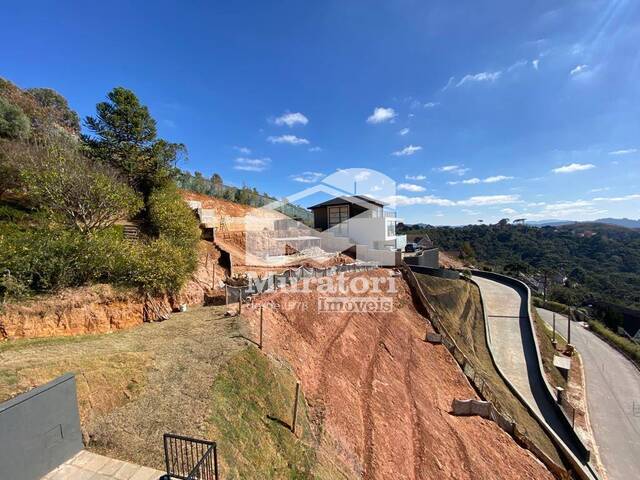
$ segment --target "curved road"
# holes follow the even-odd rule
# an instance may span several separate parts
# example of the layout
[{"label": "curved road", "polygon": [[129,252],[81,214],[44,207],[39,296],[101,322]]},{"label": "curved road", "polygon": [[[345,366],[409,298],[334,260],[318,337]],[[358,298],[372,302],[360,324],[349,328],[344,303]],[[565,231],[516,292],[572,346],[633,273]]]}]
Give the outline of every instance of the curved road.
[{"label": "curved road", "polygon": [[[640,477],[640,372],[622,355],[598,337],[575,322],[571,323],[571,340],[581,355],[583,361],[586,381],[587,401],[591,423],[597,445],[609,480],[625,480]],[[566,340],[567,336],[567,318],[556,313],[556,329]],[[543,309],[538,309],[539,314],[549,325],[553,325],[553,313]]]},{"label": "curved road", "polygon": [[537,353],[529,322],[526,296],[510,286],[489,279],[474,275],[473,279],[480,287],[488,322],[490,341],[495,360],[504,374],[530,405],[545,421],[565,443],[578,459],[583,460],[570,428],[556,408],[555,402],[550,396],[539,369]]}]

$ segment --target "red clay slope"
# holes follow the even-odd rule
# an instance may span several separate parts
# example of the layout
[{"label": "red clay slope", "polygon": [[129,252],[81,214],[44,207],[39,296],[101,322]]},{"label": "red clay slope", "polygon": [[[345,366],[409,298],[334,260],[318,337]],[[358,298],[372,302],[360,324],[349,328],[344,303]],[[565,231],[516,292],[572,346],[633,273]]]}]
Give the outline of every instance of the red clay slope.
[{"label": "red clay slope", "polygon": [[[322,314],[317,313],[317,298],[329,295],[317,292],[314,283],[310,294],[281,291],[260,297],[254,304],[265,306],[265,352],[278,357],[284,357],[295,369],[310,407],[322,448],[348,465],[357,476],[366,479],[549,479],[554,478],[529,452],[521,448],[493,422],[477,417],[456,417],[448,414],[453,399],[477,398],[475,393],[444,346],[424,343],[425,321],[413,306],[407,284],[396,277],[396,293],[388,293],[394,304],[392,313]],[[378,270],[373,272],[355,274],[371,278],[389,276],[389,271]],[[246,309],[253,327],[257,326],[258,310]],[[291,309],[293,301],[308,305],[309,310]],[[280,310],[266,307],[279,303]]]}]

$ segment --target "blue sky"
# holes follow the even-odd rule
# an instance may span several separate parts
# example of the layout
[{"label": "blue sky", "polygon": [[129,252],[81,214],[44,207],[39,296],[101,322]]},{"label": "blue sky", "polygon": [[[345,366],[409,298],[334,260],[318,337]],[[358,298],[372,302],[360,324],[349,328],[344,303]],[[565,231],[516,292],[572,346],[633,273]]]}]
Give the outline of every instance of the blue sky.
[{"label": "blue sky", "polygon": [[93,113],[96,105],[114,85],[133,89],[156,117],[162,137],[187,144],[190,159],[182,167],[208,175],[218,171],[227,183],[252,186],[279,196],[293,194],[341,168],[363,167],[378,170],[398,182],[398,211],[409,223],[462,224],[522,217],[533,219],[592,219],[608,216],[640,218],[640,3],[632,0],[600,1],[331,1],[238,1],[228,2],[122,2],[13,2],[2,7],[0,75],[23,87],[48,86],[61,92],[82,117]]}]

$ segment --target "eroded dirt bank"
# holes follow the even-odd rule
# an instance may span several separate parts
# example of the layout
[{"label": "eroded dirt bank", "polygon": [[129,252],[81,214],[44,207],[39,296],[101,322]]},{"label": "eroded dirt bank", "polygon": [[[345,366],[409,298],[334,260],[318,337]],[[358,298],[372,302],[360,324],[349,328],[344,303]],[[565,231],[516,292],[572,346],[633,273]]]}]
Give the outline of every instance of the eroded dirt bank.
[{"label": "eroded dirt bank", "polygon": [[164,318],[181,304],[194,305],[202,305],[216,282],[224,278],[226,272],[218,263],[219,252],[209,242],[201,241],[199,246],[198,265],[196,270],[179,294],[172,296],[149,297],[131,289],[118,289],[108,285],[98,285],[69,289],[51,295],[41,296],[19,303],[9,303],[3,306],[0,312],[0,340],[5,339],[31,338],[99,333],[105,333],[129,328],[147,321],[154,321]]},{"label": "eroded dirt bank", "polygon": [[[380,282],[386,292],[374,294],[349,292],[354,297],[381,296],[392,298],[393,308],[390,313],[323,313],[318,311],[318,300],[336,295],[318,292],[316,280],[311,280],[309,293],[282,291],[260,297],[246,313],[256,334],[260,307],[264,306],[265,352],[286,359],[293,367],[300,380],[310,407],[310,414],[323,446],[352,469],[353,473],[366,479],[426,479],[443,478],[466,479],[547,479],[554,478],[529,452],[521,448],[494,423],[477,417],[455,417],[448,414],[453,398],[477,398],[474,392],[445,348],[424,343],[425,321],[414,308],[408,287],[401,278],[395,277],[395,291],[389,291],[387,283]],[[369,285],[377,278],[390,278],[388,269],[350,275],[364,277]]]}]

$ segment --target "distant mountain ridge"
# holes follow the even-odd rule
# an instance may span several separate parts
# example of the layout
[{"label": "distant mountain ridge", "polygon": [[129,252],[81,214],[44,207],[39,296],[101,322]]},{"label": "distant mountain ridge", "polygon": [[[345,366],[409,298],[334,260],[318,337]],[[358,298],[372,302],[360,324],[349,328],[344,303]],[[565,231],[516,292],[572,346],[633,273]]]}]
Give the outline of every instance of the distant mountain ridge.
[{"label": "distant mountain ridge", "polygon": [[580,223],[596,223],[612,225],[628,228],[636,229],[640,229],[640,219],[636,220],[625,218],[615,219],[617,218],[603,218],[592,221],[581,222],[570,220],[552,220],[530,221],[526,222],[528,225],[541,227],[546,226],[562,226]]}]

